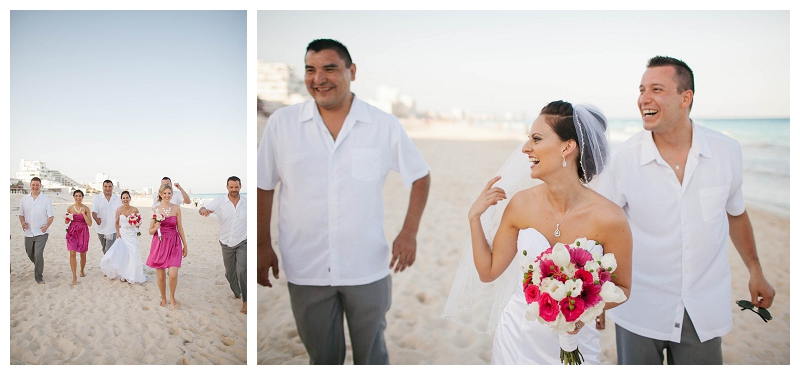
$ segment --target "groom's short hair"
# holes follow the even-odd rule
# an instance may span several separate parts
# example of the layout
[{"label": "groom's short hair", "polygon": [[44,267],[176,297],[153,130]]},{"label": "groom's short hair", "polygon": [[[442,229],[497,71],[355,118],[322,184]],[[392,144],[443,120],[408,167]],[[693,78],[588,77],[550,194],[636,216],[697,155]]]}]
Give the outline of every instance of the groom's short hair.
[{"label": "groom's short hair", "polygon": [[103,184],[108,183],[110,183],[113,187],[113,183],[112,181],[107,179],[108,180],[104,180],[103,183]]},{"label": "groom's short hair", "polygon": [[681,93],[687,90],[690,90],[695,93],[694,76],[692,71],[686,63],[678,59],[666,56],[655,56],[648,61],[647,68],[666,66],[672,66],[675,70],[675,79],[678,84],[678,93]]},{"label": "groom's short hair", "polygon": [[232,176],[227,179],[226,184],[231,181],[234,181],[239,182],[240,186],[241,184],[241,179],[236,176]]},{"label": "groom's short hair", "polygon": [[160,180],[164,181],[162,180],[166,180],[170,181],[171,184],[171,180],[170,178],[165,176],[166,177],[164,177]]}]

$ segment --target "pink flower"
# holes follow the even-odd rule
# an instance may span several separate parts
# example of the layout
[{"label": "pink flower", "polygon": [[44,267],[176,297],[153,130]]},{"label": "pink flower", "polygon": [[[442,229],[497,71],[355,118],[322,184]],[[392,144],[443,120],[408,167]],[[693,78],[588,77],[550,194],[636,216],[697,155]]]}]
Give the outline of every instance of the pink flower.
[{"label": "pink flower", "polygon": [[577,268],[581,268],[589,261],[593,260],[591,253],[582,248],[576,247],[571,248],[567,246],[568,250],[570,254],[571,262],[576,265]]},{"label": "pink flower", "polygon": [[540,266],[540,271],[543,279],[548,277],[552,277],[562,282],[566,281],[567,277],[552,260],[548,259],[542,259],[539,264]]},{"label": "pink flower", "polygon": [[601,285],[607,281],[611,280],[611,272],[610,272],[605,269],[598,269],[599,280]]},{"label": "pink flower", "polygon": [[559,302],[560,310],[563,314],[567,322],[573,322],[581,316],[585,310],[584,303],[580,298],[566,297]]},{"label": "pink flower", "polygon": [[526,300],[528,304],[538,301],[540,295],[540,291],[538,286],[533,284],[529,284],[524,288]]},{"label": "pink flower", "polygon": [[554,322],[558,316],[560,311],[558,304],[548,293],[541,293],[538,300],[539,308],[539,316],[544,320],[548,322]]},{"label": "pink flower", "polygon": [[599,296],[602,289],[600,284],[596,284],[593,282],[588,283],[588,284],[584,282],[583,287],[581,294],[579,298],[583,301],[585,308],[589,308],[594,306],[599,303],[603,299]]}]

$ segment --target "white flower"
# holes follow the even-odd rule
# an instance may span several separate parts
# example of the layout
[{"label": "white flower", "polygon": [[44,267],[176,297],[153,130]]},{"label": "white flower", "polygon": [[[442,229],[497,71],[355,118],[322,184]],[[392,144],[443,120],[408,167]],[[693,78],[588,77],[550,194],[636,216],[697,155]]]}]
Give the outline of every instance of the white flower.
[{"label": "white flower", "polygon": [[538,320],[539,316],[539,306],[538,302],[534,302],[532,303],[527,305],[525,311],[525,319],[533,321]]},{"label": "white flower", "polygon": [[525,256],[522,257],[521,264],[522,272],[524,273],[529,271],[533,269],[538,269],[538,265],[535,262],[535,260],[529,257]]},{"label": "white flower", "polygon": [[608,281],[603,284],[601,289],[600,296],[605,303],[619,303],[624,302],[627,298],[621,288],[617,287],[613,282]]},{"label": "white flower", "polygon": [[570,262],[570,255],[565,245],[561,243],[557,243],[553,248],[551,255],[552,259],[556,266],[561,267],[566,267]]},{"label": "white flower", "polygon": [[599,262],[602,268],[609,271],[609,272],[613,272],[617,267],[617,263],[613,253],[609,253],[603,255]]},{"label": "white flower", "polygon": [[588,243],[590,241],[588,240],[584,237],[580,238],[577,238],[574,243],[569,246],[574,247],[580,247],[584,249],[590,249],[590,247],[588,247]]},{"label": "white flower", "polygon": [[579,318],[579,320],[587,324],[594,324],[594,319],[602,313],[604,308],[605,303],[602,301],[593,306],[585,310],[583,314]]},{"label": "white flower", "polygon": [[564,286],[568,293],[567,294],[574,297],[579,295],[582,291],[582,287],[583,281],[580,279],[574,280],[570,279],[565,281]]},{"label": "white flower", "polygon": [[558,280],[554,279],[548,279],[542,282],[542,287],[545,289],[541,291],[548,293],[554,300],[559,301],[563,300],[567,295],[567,290],[564,284]]},{"label": "white flower", "polygon": [[593,260],[592,261],[588,261],[584,266],[584,270],[585,270],[593,274],[594,278],[594,280],[598,280],[598,273],[597,271],[600,267],[597,261]]}]

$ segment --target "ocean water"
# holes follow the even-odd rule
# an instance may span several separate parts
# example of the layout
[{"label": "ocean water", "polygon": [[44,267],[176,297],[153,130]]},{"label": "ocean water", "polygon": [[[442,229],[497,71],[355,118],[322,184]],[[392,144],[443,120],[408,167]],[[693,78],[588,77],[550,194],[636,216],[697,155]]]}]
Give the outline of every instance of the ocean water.
[{"label": "ocean water", "polygon": [[[743,194],[747,205],[751,204],[788,215],[790,206],[789,192],[790,184],[790,119],[693,119],[696,124],[718,131],[738,141],[742,149],[743,157]],[[642,130],[641,119],[632,120],[609,120],[608,134],[612,148],[627,139],[632,135]]]}]

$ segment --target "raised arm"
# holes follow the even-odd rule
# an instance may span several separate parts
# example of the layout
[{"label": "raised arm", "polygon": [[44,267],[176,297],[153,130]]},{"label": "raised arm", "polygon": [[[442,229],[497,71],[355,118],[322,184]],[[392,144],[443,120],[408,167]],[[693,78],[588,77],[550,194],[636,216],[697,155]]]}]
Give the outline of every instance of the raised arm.
[{"label": "raised arm", "polygon": [[418,231],[421,219],[428,197],[430,186],[430,174],[429,174],[413,182],[410,196],[409,205],[403,227],[393,243],[392,252],[392,258],[389,267],[390,269],[394,267],[394,272],[401,272],[414,263],[417,246],[416,238]]},{"label": "raised arm", "polygon": [[269,269],[272,268],[273,275],[277,280],[279,276],[278,259],[272,246],[270,229],[271,221],[271,214],[273,202],[274,190],[267,190],[257,189],[257,283],[263,286],[272,287],[269,278]]},{"label": "raised arm", "polygon": [[506,198],[504,190],[498,187],[491,186],[502,178],[498,176],[489,181],[470,210],[468,216],[470,227],[474,262],[481,281],[486,282],[491,282],[501,275],[513,260],[516,250],[515,243],[520,230],[513,223],[518,212],[520,203],[519,198],[511,200],[505,209],[491,248],[488,242],[480,220],[481,215],[491,206]]},{"label": "raised arm", "polygon": [[183,204],[190,204],[191,202],[189,196],[180,185],[179,183],[175,183],[175,185],[174,186],[179,190],[182,195],[183,200]]},{"label": "raised arm", "polygon": [[752,225],[746,210],[741,215],[737,216],[728,215],[730,237],[734,245],[748,270],[750,277],[748,286],[751,294],[751,301],[756,307],[770,308],[775,295],[775,290],[765,278],[758,256],[754,236]]}]

